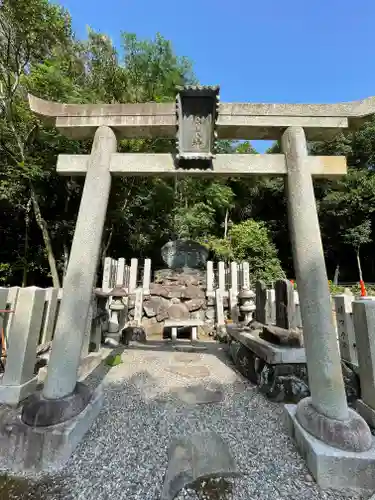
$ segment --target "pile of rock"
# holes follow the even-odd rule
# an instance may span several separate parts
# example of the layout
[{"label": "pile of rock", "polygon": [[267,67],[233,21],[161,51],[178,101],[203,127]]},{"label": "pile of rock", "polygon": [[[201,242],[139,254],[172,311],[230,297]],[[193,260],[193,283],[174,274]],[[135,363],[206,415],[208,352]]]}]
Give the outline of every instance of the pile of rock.
[{"label": "pile of rock", "polygon": [[[170,319],[198,319],[205,321],[207,307],[206,292],[206,279],[204,271],[184,268],[186,269],[166,269],[157,272],[154,281],[150,286],[150,295],[144,297],[143,304],[143,312],[142,325],[145,329],[148,335],[159,334],[163,332],[165,320]],[[134,314],[134,305],[130,303],[129,314],[131,318]]]}]

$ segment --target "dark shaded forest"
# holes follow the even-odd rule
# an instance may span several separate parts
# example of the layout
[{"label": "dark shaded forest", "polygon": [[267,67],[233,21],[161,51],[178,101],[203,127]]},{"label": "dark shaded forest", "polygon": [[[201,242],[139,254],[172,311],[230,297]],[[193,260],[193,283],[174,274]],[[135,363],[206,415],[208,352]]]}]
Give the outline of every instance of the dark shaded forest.
[{"label": "dark shaded forest", "polygon": [[[88,154],[91,142],[77,142],[63,137],[56,129],[43,125],[29,110],[27,96],[29,92],[41,98],[67,103],[164,102],[174,100],[177,85],[197,83],[192,62],[175,54],[171,43],[158,33],[153,40],[141,40],[133,33],[122,33],[122,45],[117,49],[105,34],[89,30],[85,40],[80,40],[73,34],[70,13],[46,0],[2,0],[0,7],[0,286],[18,285],[61,286],[66,268],[84,179],[60,177],[56,174],[56,160],[59,153]],[[283,179],[256,178],[209,181],[190,179],[114,178],[100,256],[151,258],[156,266],[160,264],[160,248],[168,239],[192,238],[208,246],[214,259],[250,261],[252,277],[271,281],[281,276],[294,277],[288,229]],[[365,282],[375,281],[374,251],[375,221],[375,120],[355,133],[339,136],[332,142],[309,144],[311,154],[347,156],[349,171],[347,176],[336,181],[321,181],[314,183],[329,279],[341,282],[358,282],[360,266]],[[174,141],[163,139],[121,140],[119,152],[174,152]],[[256,151],[249,142],[220,141],[220,153],[238,152],[252,154]],[[277,153],[280,146],[276,143],[268,153]]]}]

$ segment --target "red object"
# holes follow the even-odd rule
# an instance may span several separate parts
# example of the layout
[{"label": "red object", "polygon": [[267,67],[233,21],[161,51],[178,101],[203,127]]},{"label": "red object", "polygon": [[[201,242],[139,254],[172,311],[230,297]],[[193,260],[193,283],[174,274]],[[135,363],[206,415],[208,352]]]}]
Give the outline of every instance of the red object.
[{"label": "red object", "polygon": [[294,285],[294,280],[290,280],[291,284]]},{"label": "red object", "polygon": [[365,284],[363,280],[360,280],[360,282],[361,296],[363,297],[367,296],[367,290],[366,292]]}]

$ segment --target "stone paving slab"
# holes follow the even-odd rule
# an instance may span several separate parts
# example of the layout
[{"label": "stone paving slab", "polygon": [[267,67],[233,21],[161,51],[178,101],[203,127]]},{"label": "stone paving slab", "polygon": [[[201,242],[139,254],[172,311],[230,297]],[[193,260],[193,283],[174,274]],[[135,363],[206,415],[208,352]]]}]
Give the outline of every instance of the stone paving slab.
[{"label": "stone paving slab", "polygon": [[216,433],[210,432],[196,433],[186,437],[177,438],[173,440],[169,449],[168,454],[169,460],[162,493],[161,500],[173,500],[182,488],[197,482],[200,479],[208,479],[214,477],[231,477],[239,475],[234,461],[230,453],[228,446],[222,438]]}]

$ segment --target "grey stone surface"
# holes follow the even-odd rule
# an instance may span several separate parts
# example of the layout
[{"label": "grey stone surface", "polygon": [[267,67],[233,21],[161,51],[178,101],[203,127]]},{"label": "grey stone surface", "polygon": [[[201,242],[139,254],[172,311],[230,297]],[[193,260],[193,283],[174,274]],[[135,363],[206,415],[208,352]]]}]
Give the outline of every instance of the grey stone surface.
[{"label": "grey stone surface", "polygon": [[199,404],[203,404],[218,403],[222,401],[224,397],[223,391],[219,389],[215,390],[203,388],[198,386],[198,387],[181,388],[171,395],[188,404],[192,405]]},{"label": "grey stone surface", "polygon": [[375,409],[375,302],[370,300],[357,300],[353,302],[353,320],[354,326],[358,360],[360,382],[361,388],[361,399],[370,407]]},{"label": "grey stone surface", "polygon": [[204,266],[208,257],[208,250],[198,243],[192,240],[178,240],[174,241],[170,241],[163,246],[161,251],[163,260],[170,269],[180,269],[185,268],[198,269]]},{"label": "grey stone surface", "polygon": [[238,471],[227,444],[216,432],[206,432],[204,433],[199,433],[176,439],[171,443],[168,454],[168,468],[166,474],[162,493],[161,500],[173,500],[178,492],[184,487],[196,482],[199,478],[224,477],[231,477],[239,475]]},{"label": "grey stone surface", "polygon": [[375,428],[375,410],[364,402],[363,400],[359,399],[358,399],[355,404],[357,412],[361,415],[368,424],[373,428]]},{"label": "grey stone surface", "polygon": [[57,399],[71,393],[76,385],[77,372],[80,361],[81,348],[85,331],[87,316],[90,304],[100,249],[101,240],[105,219],[111,183],[111,175],[109,171],[109,165],[111,154],[116,151],[117,143],[114,132],[108,127],[103,126],[98,129],[95,135],[90,162],[83,191],[74,235],[71,249],[67,273],[64,280],[64,292],[57,321],[51,356],[46,380],[43,393],[46,398]]},{"label": "grey stone surface", "polygon": [[24,402],[22,407],[21,418],[24,423],[33,427],[43,427],[55,425],[65,422],[72,419],[82,412],[92,398],[92,394],[89,388],[81,382],[78,382],[73,392],[70,394],[58,399],[48,399],[44,398],[41,392],[36,392],[29,396]]},{"label": "grey stone surface", "polygon": [[257,322],[265,324],[267,321],[267,289],[266,284],[260,280],[256,282],[256,287],[255,292],[256,294],[255,305],[256,303],[255,318]]},{"label": "grey stone surface", "polygon": [[194,166],[191,161],[202,159],[207,160],[211,160],[215,153],[215,147],[216,143],[215,130],[218,109],[219,91],[219,86],[209,87],[185,87],[180,89],[176,97],[177,117],[177,147],[179,160],[189,160],[188,166]]},{"label": "grey stone surface", "polygon": [[[283,500],[288,499],[325,500],[364,500],[368,497],[355,493],[322,491],[311,477],[303,459],[285,431],[282,418],[283,406],[269,401],[249,382],[234,370],[223,349],[223,345],[208,340],[206,352],[188,353],[196,358],[195,364],[209,367],[210,377],[203,379],[182,377],[165,370],[177,354],[161,342],[125,350],[122,355],[123,363],[107,372],[104,381],[104,405],[96,421],[60,473],[46,476],[40,475],[19,479],[24,482],[21,492],[4,478],[4,490],[0,488],[5,499],[62,500],[74,499],[85,500],[160,500],[168,459],[168,449],[173,438],[208,431],[215,431],[225,439],[242,476],[229,481],[233,492],[215,496],[227,500]],[[217,385],[223,386],[224,400],[218,404],[187,405],[168,395],[178,388],[194,386],[209,388]],[[202,491],[189,488],[181,491],[174,500],[198,500]],[[95,377],[101,379],[103,375],[98,373]]]},{"label": "grey stone surface", "polygon": [[54,471],[62,468],[66,463],[97,417],[102,406],[103,398],[103,391],[99,387],[94,393],[89,403],[81,413],[67,422],[47,427],[33,427],[26,424],[20,419],[19,410],[14,410],[4,407],[0,408],[0,458],[1,468],[5,467],[12,472],[39,472]]},{"label": "grey stone surface", "polygon": [[289,280],[283,279],[285,280],[277,280],[275,284],[275,292],[276,314],[276,325],[281,328],[288,329],[294,328],[296,325],[294,295],[294,290],[292,285]]},{"label": "grey stone surface", "polygon": [[333,419],[346,420],[349,416],[340,364],[340,357],[335,328],[333,322],[329,288],[314,192],[313,184],[310,172],[306,168],[308,157],[307,146],[304,130],[300,127],[289,127],[282,136],[282,146],[288,167],[287,184],[287,198],[289,222],[292,245],[294,266],[296,274],[304,332],[304,339],[307,361],[312,404],[318,412]]},{"label": "grey stone surface", "polygon": [[199,319],[173,319],[173,318],[166,320],[164,323],[165,328],[177,326],[178,327],[188,327],[199,326],[203,325],[203,321]]},{"label": "grey stone surface", "polygon": [[333,419],[318,412],[312,404],[311,398],[305,398],[298,403],[296,413],[296,417],[301,426],[314,436],[323,442],[337,449],[342,450],[356,452],[361,452],[368,451],[372,444],[372,434],[366,422],[358,413],[351,409],[348,409],[348,417],[344,420]]},{"label": "grey stone surface", "polygon": [[[122,154],[112,154],[110,170],[114,176],[142,176],[155,175],[165,177],[173,177],[178,173],[179,177],[193,177],[197,176],[209,178],[238,176],[245,177],[262,174],[279,176],[286,175],[287,171],[285,156],[281,154],[264,155],[234,154],[236,155],[218,154],[212,161],[211,169],[194,168],[188,169],[178,168],[174,154],[152,154],[130,153]],[[347,170],[345,157],[333,156],[320,157],[316,156],[308,159],[306,167],[314,177],[333,178],[344,175]],[[89,155],[59,155],[57,165],[57,172],[61,175],[78,176],[85,175],[87,171]]]},{"label": "grey stone surface", "polygon": [[266,364],[261,371],[259,379],[259,390],[273,401],[277,402],[296,403],[310,395],[308,384],[306,365],[268,365]]},{"label": "grey stone surface", "polygon": [[45,298],[45,290],[37,287],[21,288],[18,293],[17,305],[12,322],[12,326],[10,331],[4,375],[2,376],[0,384],[0,402],[6,404],[17,404],[35,390],[37,380],[34,374],[34,368],[36,360],[36,351],[42,322]]},{"label": "grey stone surface", "polygon": [[352,305],[352,301],[354,297],[347,294],[341,294],[333,297],[336,315],[336,322],[339,340],[341,358],[354,365],[358,365],[357,350],[354,328],[353,328]]},{"label": "grey stone surface", "polygon": [[[285,127],[296,126],[305,127],[308,140],[321,140],[337,133],[337,129],[359,127],[375,113],[375,98],[370,97],[361,101],[333,104],[278,104],[232,103],[220,104],[217,127],[219,138],[244,139],[279,139]],[[70,104],[63,104],[42,100],[29,94],[29,102],[31,110],[56,127],[67,136],[77,138],[93,137],[96,127],[105,125],[113,127],[121,137],[155,136],[174,137],[176,132],[176,103],[97,104],[82,105]]]},{"label": "grey stone surface", "polygon": [[259,357],[269,364],[283,364],[306,363],[305,349],[297,347],[282,347],[271,343],[259,337],[260,331],[244,331],[235,325],[227,324],[227,333],[232,337],[249,348],[251,350]]},{"label": "grey stone surface", "polygon": [[296,405],[285,405],[284,410],[284,417],[286,426],[290,435],[294,440],[299,451],[306,461],[308,467],[314,478],[320,487],[340,490],[344,493],[350,493],[350,491],[354,491],[367,494],[375,489],[375,442],[373,441],[371,449],[365,452],[359,453],[339,450],[328,445],[317,439],[307,432],[299,423],[296,417]]}]

